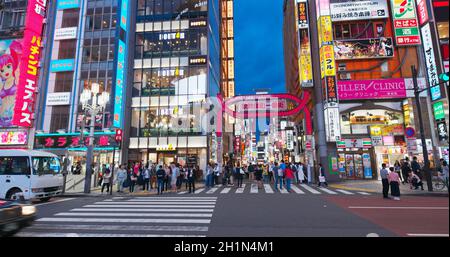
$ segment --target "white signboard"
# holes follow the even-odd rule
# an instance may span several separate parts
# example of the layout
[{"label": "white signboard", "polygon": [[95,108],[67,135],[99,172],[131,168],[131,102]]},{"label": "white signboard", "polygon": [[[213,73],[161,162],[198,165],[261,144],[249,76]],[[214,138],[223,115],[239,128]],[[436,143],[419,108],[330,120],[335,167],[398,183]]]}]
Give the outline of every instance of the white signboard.
[{"label": "white signboard", "polygon": [[425,60],[427,67],[428,78],[429,82],[429,86],[432,87],[430,91],[431,93],[431,100],[434,101],[441,97],[441,92],[439,86],[433,88],[432,86],[439,84],[438,74],[435,57],[434,50],[431,33],[430,24],[428,23],[420,29],[421,31],[423,40],[423,44],[425,56]]},{"label": "white signboard", "polygon": [[67,28],[60,28],[55,30],[54,40],[62,40],[71,39],[75,39],[77,35],[77,27],[69,27]]},{"label": "white signboard", "polygon": [[340,129],[339,114],[339,108],[330,108],[332,107],[325,109],[324,114],[325,112],[325,121],[326,137],[326,141],[329,142],[337,142],[341,137]]},{"label": "white signboard", "polygon": [[333,22],[338,21],[358,20],[377,19],[387,18],[389,17],[387,4],[386,0],[361,1],[349,0],[330,0],[331,18]]},{"label": "white signboard", "polygon": [[293,130],[287,130],[286,133],[286,145],[288,150],[294,150],[294,139]]},{"label": "white signboard", "polygon": [[383,145],[383,140],[382,136],[373,136],[371,137],[372,141],[372,145],[374,146],[378,146]]},{"label": "white signboard", "polygon": [[65,105],[69,105],[70,103],[70,92],[64,92],[60,93],[49,93],[47,96],[47,100],[46,105],[49,106]]}]

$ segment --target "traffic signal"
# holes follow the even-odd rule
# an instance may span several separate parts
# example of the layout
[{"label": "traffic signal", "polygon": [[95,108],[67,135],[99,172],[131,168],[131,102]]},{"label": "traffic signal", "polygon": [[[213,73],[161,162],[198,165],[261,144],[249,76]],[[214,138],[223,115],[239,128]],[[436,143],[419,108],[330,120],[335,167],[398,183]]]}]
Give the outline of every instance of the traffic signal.
[{"label": "traffic signal", "polygon": [[120,143],[122,141],[122,137],[123,133],[122,129],[116,129],[115,140],[116,142]]},{"label": "traffic signal", "polygon": [[447,82],[449,81],[449,72],[445,73],[443,73],[439,75],[439,79],[442,81]]}]

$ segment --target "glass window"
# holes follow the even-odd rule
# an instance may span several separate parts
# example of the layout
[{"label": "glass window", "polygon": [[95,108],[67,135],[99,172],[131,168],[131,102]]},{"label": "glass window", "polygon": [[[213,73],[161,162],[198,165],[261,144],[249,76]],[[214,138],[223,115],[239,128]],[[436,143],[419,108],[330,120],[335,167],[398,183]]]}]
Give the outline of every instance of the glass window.
[{"label": "glass window", "polygon": [[32,158],[33,166],[33,174],[36,175],[55,175],[60,173],[61,171],[61,166],[60,161],[58,158],[50,157],[34,157]]},{"label": "glass window", "polygon": [[26,157],[0,157],[0,175],[31,175],[29,164],[29,159]]}]

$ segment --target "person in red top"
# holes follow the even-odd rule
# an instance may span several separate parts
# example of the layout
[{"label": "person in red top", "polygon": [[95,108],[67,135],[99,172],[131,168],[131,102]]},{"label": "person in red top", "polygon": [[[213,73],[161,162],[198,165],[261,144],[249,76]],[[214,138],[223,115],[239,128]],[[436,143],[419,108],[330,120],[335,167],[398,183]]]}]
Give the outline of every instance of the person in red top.
[{"label": "person in red top", "polygon": [[291,183],[294,178],[294,174],[292,165],[290,164],[288,165],[287,166],[285,172],[286,184],[286,188],[288,192],[291,192]]}]

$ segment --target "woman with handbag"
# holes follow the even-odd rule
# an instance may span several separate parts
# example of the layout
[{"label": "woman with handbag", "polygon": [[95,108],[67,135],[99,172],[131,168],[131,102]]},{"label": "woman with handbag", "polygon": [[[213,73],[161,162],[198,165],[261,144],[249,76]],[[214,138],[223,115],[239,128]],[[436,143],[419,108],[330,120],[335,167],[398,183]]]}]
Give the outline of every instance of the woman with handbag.
[{"label": "woman with handbag", "polygon": [[319,182],[318,186],[321,187],[322,184],[326,184],[324,185],[327,186],[329,185],[327,184],[324,170],[321,163],[320,165],[319,163]]}]

